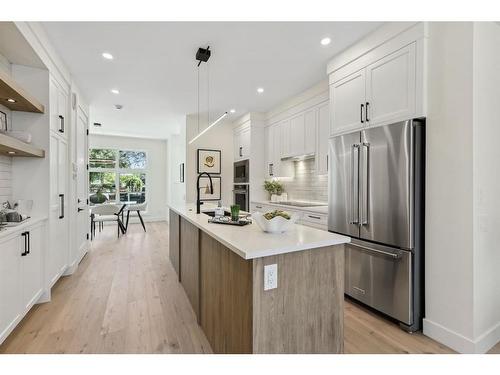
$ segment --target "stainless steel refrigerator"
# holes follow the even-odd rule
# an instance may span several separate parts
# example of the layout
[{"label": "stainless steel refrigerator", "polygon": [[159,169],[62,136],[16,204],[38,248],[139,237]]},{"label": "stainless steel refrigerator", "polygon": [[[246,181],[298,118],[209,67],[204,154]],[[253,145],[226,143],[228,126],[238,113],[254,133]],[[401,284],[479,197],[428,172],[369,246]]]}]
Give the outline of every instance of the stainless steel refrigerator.
[{"label": "stainless steel refrigerator", "polygon": [[329,180],[329,212],[328,223],[329,231],[350,236],[352,241],[345,249],[345,294],[398,321],[403,329],[413,331],[420,329],[423,311],[424,203],[424,187],[425,125],[424,120],[409,120],[385,126],[371,128],[330,139],[329,149],[331,164]]}]

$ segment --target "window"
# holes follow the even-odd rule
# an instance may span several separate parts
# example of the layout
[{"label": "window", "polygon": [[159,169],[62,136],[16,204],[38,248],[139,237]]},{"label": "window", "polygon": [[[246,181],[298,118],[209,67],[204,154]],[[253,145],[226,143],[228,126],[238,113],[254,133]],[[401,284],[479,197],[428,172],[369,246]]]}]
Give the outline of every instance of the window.
[{"label": "window", "polygon": [[92,204],[96,204],[113,201],[120,202],[143,203],[146,199],[147,156],[145,151],[105,149],[90,149],[89,156],[89,199]]}]

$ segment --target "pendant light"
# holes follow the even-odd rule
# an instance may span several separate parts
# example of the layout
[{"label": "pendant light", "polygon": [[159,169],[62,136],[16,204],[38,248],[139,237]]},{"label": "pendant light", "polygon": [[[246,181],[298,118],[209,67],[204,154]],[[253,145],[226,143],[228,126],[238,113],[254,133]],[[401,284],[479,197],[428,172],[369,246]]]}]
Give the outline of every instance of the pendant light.
[{"label": "pendant light", "polygon": [[[219,123],[223,119],[228,115],[228,112],[226,111],[202,131],[200,133],[200,75],[199,68],[202,62],[208,62],[211,55],[210,47],[209,46],[205,49],[203,48],[199,48],[196,54],[196,60],[198,61],[197,70],[197,87],[198,92],[197,101],[198,108],[197,114],[198,130],[198,134],[187,143],[191,144],[194,142],[209,130]],[[209,78],[208,63],[207,65],[207,115],[208,119],[207,123],[210,123],[209,98],[210,100],[209,89]]]}]

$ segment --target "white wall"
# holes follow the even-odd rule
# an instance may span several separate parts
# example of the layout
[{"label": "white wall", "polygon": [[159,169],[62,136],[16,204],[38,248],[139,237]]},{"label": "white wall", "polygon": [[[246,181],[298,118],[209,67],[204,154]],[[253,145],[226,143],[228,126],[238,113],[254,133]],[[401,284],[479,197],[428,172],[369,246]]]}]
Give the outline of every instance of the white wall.
[{"label": "white wall", "polygon": [[[168,140],[169,166],[168,170],[169,178],[168,177],[169,184],[167,185],[168,195],[168,202],[175,204],[181,204],[186,202],[186,130],[183,126],[179,133],[180,134],[171,134]],[[184,162],[184,175],[185,179],[183,183],[180,180],[180,164]]]},{"label": "white wall", "polygon": [[144,216],[145,220],[166,220],[167,184],[167,142],[163,140],[102,135],[91,134],[89,138],[89,148],[109,148],[131,150],[139,150],[147,152],[146,189],[146,199],[148,203],[147,213]]},{"label": "white wall", "polygon": [[474,336],[479,343],[478,351],[483,352],[500,340],[500,201],[500,173],[498,164],[500,160],[500,124],[499,120],[500,88],[500,26],[496,23],[481,23],[474,23],[474,168],[474,318]]},{"label": "white wall", "polygon": [[473,332],[473,275],[472,264],[473,260],[472,157],[472,23],[431,23],[429,28],[428,73],[428,113],[426,143],[427,150],[426,161],[426,214],[425,295],[426,317],[423,332],[450,346],[451,338],[444,335],[472,338]]},{"label": "white wall", "polygon": [[500,234],[498,227],[500,223],[500,202],[497,195],[500,190],[500,177],[497,171],[500,158],[500,149],[497,144],[500,134],[498,123],[498,104],[500,100],[500,54],[498,47],[500,40],[500,26],[493,23],[433,23],[429,23],[427,153],[426,196],[426,254],[425,265],[426,311],[424,323],[424,333],[460,352],[471,353],[484,353],[500,340],[500,253],[498,249]]},{"label": "white wall", "polygon": [[[228,206],[232,204],[233,200],[232,194],[233,184],[233,134],[232,123],[226,119],[222,121],[207,132],[193,143],[187,144],[198,132],[197,115],[188,115],[186,121],[186,192],[186,202],[191,203],[196,202],[196,189],[197,169],[196,165],[197,149],[214,149],[222,151],[221,156],[222,163],[221,168],[221,176],[222,180],[221,193],[223,205]],[[204,116],[200,116],[200,131],[206,127],[206,121],[202,122]]]}]

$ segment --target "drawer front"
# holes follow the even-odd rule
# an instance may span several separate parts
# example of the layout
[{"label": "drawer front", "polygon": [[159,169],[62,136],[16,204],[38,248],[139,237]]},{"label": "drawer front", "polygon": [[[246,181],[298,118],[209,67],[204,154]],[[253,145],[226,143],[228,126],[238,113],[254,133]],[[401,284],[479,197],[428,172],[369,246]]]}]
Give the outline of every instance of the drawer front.
[{"label": "drawer front", "polygon": [[264,204],[255,203],[251,203],[250,208],[251,213],[255,212],[259,212],[264,213],[269,211],[273,208],[272,207]]},{"label": "drawer front", "polygon": [[379,247],[368,248],[371,246],[362,247],[351,244],[345,244],[345,293],[354,298],[408,325],[413,323],[411,295],[412,257],[411,252],[399,250],[396,256]]},{"label": "drawer front", "polygon": [[328,222],[328,215],[312,213],[307,213],[307,212],[302,215],[301,221],[308,224],[310,223],[316,225],[327,226]]}]

